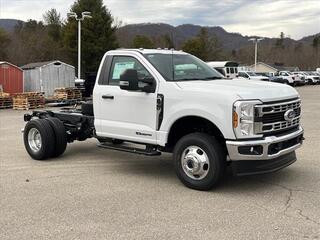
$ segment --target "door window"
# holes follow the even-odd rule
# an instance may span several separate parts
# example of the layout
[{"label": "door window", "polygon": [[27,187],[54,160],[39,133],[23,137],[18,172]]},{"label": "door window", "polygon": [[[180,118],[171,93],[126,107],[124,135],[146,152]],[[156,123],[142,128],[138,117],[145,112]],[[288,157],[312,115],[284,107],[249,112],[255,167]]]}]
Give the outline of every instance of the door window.
[{"label": "door window", "polygon": [[132,69],[137,70],[138,75],[138,79],[141,80],[145,78],[149,78],[153,77],[151,75],[146,69],[138,60],[133,57],[125,56],[114,56],[112,61],[110,74],[109,77],[109,85],[119,85],[120,77],[123,72],[128,69]]}]

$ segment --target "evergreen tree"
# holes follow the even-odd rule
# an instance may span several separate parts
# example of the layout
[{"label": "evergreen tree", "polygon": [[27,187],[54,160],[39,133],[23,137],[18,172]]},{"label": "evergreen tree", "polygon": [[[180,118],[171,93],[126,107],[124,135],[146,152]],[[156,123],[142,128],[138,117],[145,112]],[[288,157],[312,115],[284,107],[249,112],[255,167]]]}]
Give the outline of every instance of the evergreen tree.
[{"label": "evergreen tree", "polygon": [[154,48],[154,44],[150,38],[146,36],[142,35],[136,35],[133,40],[133,48],[141,48],[150,49]]},{"label": "evergreen tree", "polygon": [[60,13],[58,13],[56,9],[52,9],[48,11],[43,15],[43,17],[44,21],[47,26],[48,35],[55,41],[61,41],[61,35],[62,21]]},{"label": "evergreen tree", "polygon": [[166,48],[170,49],[175,48],[172,37],[168,34],[166,34],[162,36],[162,40],[163,38],[165,48]]},{"label": "evergreen tree", "polygon": [[210,37],[208,32],[206,28],[201,28],[201,29],[197,37],[192,39],[187,40],[184,44],[182,48],[184,51],[192,54],[196,56],[205,61],[212,60],[216,60],[220,58],[222,54],[222,49],[220,44],[218,40],[215,36]]},{"label": "evergreen tree", "polygon": [[[77,0],[72,6],[70,10],[80,16],[82,12],[87,11],[91,12],[92,18],[86,18],[82,23],[82,29],[81,43],[82,47],[81,52],[81,59],[82,73],[89,72],[96,72],[103,55],[106,51],[117,48],[118,46],[115,33],[116,29],[113,25],[113,18],[108,9],[103,4],[103,0]],[[74,18],[68,18],[63,28],[63,41],[64,47],[75,66],[77,65],[77,31],[78,27],[77,22]]]}]

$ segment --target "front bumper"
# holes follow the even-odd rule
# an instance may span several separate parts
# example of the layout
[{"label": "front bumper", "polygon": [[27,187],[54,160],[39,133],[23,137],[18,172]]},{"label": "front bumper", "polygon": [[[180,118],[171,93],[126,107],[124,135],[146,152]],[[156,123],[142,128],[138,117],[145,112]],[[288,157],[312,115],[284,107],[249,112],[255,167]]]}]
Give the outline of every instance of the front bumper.
[{"label": "front bumper", "polygon": [[284,135],[280,136],[269,136],[264,138],[260,140],[246,140],[238,141],[230,140],[226,141],[226,144],[229,155],[230,161],[251,160],[251,161],[258,160],[271,160],[279,157],[285,155],[294,151],[302,145],[303,137],[303,128],[299,127],[297,131]]},{"label": "front bumper", "polygon": [[270,160],[264,160],[242,161],[235,161],[231,163],[231,167],[234,175],[237,176],[243,176],[260,174],[264,174],[274,172],[284,168],[290,165],[296,161],[296,156],[295,152],[292,152]]}]

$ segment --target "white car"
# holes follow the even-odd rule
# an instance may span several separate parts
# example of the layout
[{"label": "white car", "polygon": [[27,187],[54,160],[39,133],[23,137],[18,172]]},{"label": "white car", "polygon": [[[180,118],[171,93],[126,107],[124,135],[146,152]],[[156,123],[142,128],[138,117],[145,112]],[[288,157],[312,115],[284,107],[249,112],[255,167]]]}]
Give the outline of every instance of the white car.
[{"label": "white car", "polygon": [[294,86],[300,85],[304,85],[304,79],[303,79],[297,75],[294,75],[292,72],[288,71],[280,71],[275,75],[277,76],[281,76],[284,80],[288,81],[286,83],[291,85]]},{"label": "white car", "polygon": [[249,71],[239,71],[238,73],[238,77],[241,78],[249,79],[252,80],[269,81],[269,78],[262,75],[257,75],[256,73]]},{"label": "white car", "polygon": [[300,78],[300,85],[304,85],[308,83],[308,81],[306,77],[307,77],[305,73],[300,71],[298,72],[290,72],[295,75],[299,78]]},{"label": "white car", "polygon": [[320,78],[318,74],[317,76],[317,74],[313,72],[308,72],[306,71],[304,72],[305,76],[306,79],[309,84],[319,84],[320,82]]},{"label": "white car", "polygon": [[108,149],[153,156],[172,152],[175,171],[182,183],[191,188],[199,190],[208,190],[215,186],[224,175],[227,166],[233,167],[233,172],[239,176],[272,172],[288,166],[296,160],[295,150],[303,144],[303,130],[300,124],[301,112],[301,104],[298,92],[290,86],[261,81],[233,80],[226,79],[200,59],[181,51],[146,49],[120,49],[107,52],[101,61],[93,93],[93,102],[83,103],[82,109],[73,109],[58,111],[34,111],[23,116],[26,123],[23,134],[25,148],[31,157],[38,160],[43,160],[57,157],[65,151],[67,144],[77,140],[83,141],[89,138],[95,138],[100,142],[99,146]]}]

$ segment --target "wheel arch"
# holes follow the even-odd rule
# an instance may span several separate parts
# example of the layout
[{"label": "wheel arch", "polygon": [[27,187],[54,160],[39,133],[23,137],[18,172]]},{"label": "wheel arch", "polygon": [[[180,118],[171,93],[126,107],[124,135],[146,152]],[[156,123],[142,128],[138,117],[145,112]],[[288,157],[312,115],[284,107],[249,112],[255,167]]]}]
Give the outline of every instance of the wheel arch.
[{"label": "wheel arch", "polygon": [[190,133],[201,132],[206,133],[214,137],[220,142],[222,147],[226,150],[225,138],[222,132],[217,125],[210,120],[205,117],[197,115],[187,115],[179,118],[174,121],[171,125],[169,129],[167,137],[166,146],[171,151],[180,138]]}]

